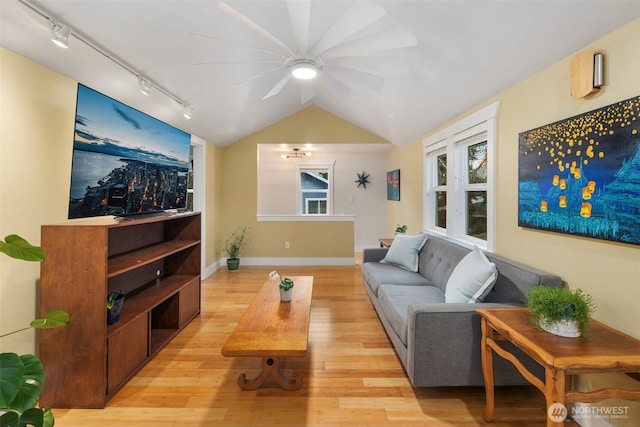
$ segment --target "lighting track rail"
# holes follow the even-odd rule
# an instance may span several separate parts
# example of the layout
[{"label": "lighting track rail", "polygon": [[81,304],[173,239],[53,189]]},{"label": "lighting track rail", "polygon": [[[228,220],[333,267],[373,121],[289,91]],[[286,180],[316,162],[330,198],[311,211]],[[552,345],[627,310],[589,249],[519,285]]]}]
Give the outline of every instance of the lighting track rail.
[{"label": "lighting track rail", "polygon": [[[190,117],[194,109],[185,101],[165,88],[156,83],[134,68],[134,67],[93,40],[75,29],[69,27],[71,35],[84,44],[100,54],[134,76],[139,81],[143,80],[147,82],[154,88],[164,95],[183,107],[186,119]],[[18,0],[18,2],[42,17],[51,25],[56,25],[61,26],[62,24],[60,20],[48,11],[40,6],[26,0]]]}]

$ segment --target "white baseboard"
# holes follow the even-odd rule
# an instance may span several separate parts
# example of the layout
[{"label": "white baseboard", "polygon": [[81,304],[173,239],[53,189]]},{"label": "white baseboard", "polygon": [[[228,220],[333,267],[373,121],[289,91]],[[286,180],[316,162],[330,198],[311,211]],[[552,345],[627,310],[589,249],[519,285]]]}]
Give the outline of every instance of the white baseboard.
[{"label": "white baseboard", "polygon": [[[302,258],[298,257],[290,258],[277,258],[255,257],[243,257],[241,260],[241,265],[254,266],[352,266],[356,264],[354,257],[348,257],[340,258],[336,257],[318,258]],[[202,273],[202,278],[205,279],[222,267],[226,265],[226,258],[221,258],[214,263],[206,267]]]}]

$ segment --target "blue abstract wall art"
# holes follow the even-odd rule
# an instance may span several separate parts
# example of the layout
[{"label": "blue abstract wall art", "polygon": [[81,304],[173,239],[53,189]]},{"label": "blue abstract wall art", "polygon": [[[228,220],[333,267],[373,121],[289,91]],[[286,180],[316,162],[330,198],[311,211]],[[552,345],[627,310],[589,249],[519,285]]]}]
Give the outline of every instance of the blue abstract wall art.
[{"label": "blue abstract wall art", "polygon": [[519,134],[519,171],[518,226],[626,243],[640,245],[640,97],[635,97],[602,108],[524,132]]}]

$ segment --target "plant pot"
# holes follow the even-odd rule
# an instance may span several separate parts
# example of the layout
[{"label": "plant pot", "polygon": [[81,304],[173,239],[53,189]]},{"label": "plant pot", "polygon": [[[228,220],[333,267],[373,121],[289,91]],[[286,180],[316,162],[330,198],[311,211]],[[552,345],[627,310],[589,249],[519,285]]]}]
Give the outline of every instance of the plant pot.
[{"label": "plant pot", "polygon": [[114,299],[113,307],[111,309],[107,308],[107,324],[110,325],[116,323],[120,320],[120,317],[124,301],[124,294],[121,294]]},{"label": "plant pot", "polygon": [[290,302],[292,298],[292,293],[293,289],[292,288],[288,290],[279,289],[280,293],[280,298],[282,302]]},{"label": "plant pot", "polygon": [[229,271],[234,272],[238,270],[240,262],[240,259],[238,258],[230,258],[228,259],[227,260],[227,266]]},{"label": "plant pot", "polygon": [[577,322],[573,320],[564,320],[552,322],[544,321],[544,320],[540,322],[540,327],[545,331],[559,336],[571,338],[576,338],[581,336],[578,326]]}]

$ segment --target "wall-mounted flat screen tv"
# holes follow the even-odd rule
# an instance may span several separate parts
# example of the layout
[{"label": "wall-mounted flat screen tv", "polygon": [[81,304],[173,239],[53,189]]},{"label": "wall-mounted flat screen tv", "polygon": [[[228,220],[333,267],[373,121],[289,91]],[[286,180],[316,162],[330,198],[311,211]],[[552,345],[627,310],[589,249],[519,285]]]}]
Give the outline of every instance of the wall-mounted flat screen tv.
[{"label": "wall-mounted flat screen tv", "polygon": [[191,135],[87,87],[79,83],[77,97],[69,209],[69,219],[107,215],[124,216],[185,208],[187,197],[187,179],[189,168],[190,145]]}]

